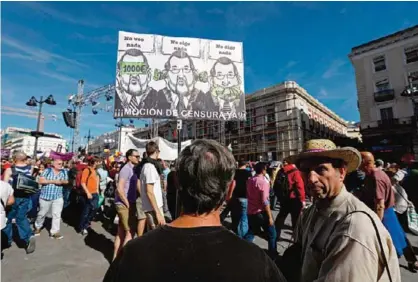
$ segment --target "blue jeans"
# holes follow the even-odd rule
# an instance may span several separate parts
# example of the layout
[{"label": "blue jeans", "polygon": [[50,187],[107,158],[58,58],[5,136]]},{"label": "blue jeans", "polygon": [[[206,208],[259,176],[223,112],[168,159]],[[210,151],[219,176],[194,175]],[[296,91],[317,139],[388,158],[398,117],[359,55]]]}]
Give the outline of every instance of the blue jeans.
[{"label": "blue jeans", "polygon": [[40,191],[37,193],[33,194],[30,196],[31,202],[31,208],[29,210],[28,217],[31,218],[35,218],[37,217],[39,204]]},{"label": "blue jeans", "polygon": [[63,198],[64,202],[63,209],[64,209],[69,206],[70,202],[70,200],[71,188],[68,188],[64,187],[63,190]]},{"label": "blue jeans", "polygon": [[83,201],[84,201],[84,205],[83,210],[81,216],[79,228],[80,230],[81,231],[88,228],[92,219],[95,214],[98,207],[98,203],[99,197],[97,193],[96,194],[92,194],[92,199],[87,199],[87,196],[84,196]]},{"label": "blue jeans", "polygon": [[244,238],[248,231],[248,221],[247,212],[248,200],[245,198],[234,198],[230,200],[233,201],[231,207],[232,231],[233,230],[240,238]]},{"label": "blue jeans", "polygon": [[249,230],[244,239],[250,242],[254,242],[254,234],[259,233],[261,227],[266,234],[267,232],[268,247],[268,251],[269,255],[274,259],[277,254],[277,245],[276,240],[277,236],[275,226],[269,224],[269,220],[268,216],[265,211],[257,214],[252,215],[248,215]]},{"label": "blue jeans", "polygon": [[31,197],[25,198],[15,198],[15,203],[13,204],[11,209],[7,216],[7,222],[6,226],[3,231],[7,237],[9,246],[12,242],[13,238],[12,230],[13,232],[12,223],[12,219],[16,219],[16,225],[18,229],[18,234],[20,239],[28,243],[30,238],[33,234],[27,215],[32,205],[31,202]]}]

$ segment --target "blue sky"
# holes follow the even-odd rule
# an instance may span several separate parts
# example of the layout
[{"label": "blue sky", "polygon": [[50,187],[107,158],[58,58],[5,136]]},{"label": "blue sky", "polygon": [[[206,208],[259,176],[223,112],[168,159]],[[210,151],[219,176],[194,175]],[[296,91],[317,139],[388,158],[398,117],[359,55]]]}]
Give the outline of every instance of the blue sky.
[{"label": "blue sky", "polygon": [[[245,66],[245,88],[247,93],[288,80],[295,80],[310,93],[346,120],[358,120],[357,101],[353,69],[347,57],[352,47],[377,38],[417,24],[418,2],[240,2],[177,2],[154,3],[140,2],[77,2],[69,3],[47,2],[3,2],[1,6],[2,17],[1,56],[2,78],[1,82],[2,106],[26,109],[25,103],[30,97],[53,94],[59,104],[54,107],[46,106],[44,112],[61,116],[60,112],[66,109],[68,95],[77,92],[77,79],[84,78],[86,91],[114,82],[117,44],[117,34],[119,30],[143,33],[237,41],[243,41]],[[112,114],[103,112],[93,117],[90,109],[84,109],[81,131],[83,137],[90,128],[94,136],[115,129]],[[13,126],[35,128],[36,119],[2,114],[2,127]],[[46,131],[58,133],[69,139],[71,130],[65,127],[63,120],[55,121],[48,120],[45,125]]]}]

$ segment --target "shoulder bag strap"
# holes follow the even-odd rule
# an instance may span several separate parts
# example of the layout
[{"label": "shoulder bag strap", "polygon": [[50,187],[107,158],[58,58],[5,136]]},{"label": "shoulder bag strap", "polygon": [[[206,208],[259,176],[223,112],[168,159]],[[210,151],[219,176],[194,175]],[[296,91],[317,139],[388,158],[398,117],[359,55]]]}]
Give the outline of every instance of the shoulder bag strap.
[{"label": "shoulder bag strap", "polygon": [[88,186],[88,182],[90,177],[92,173],[91,168],[87,168],[89,172],[86,180],[86,186]]},{"label": "shoulder bag strap", "polygon": [[389,280],[391,282],[393,281],[391,275],[387,259],[384,250],[382,242],[379,231],[378,232],[377,226],[371,215],[366,212],[366,211],[357,210],[355,211],[350,212],[341,218],[340,220],[335,223],[331,231],[329,236],[326,241],[324,245],[324,250],[329,243],[330,239],[338,224],[341,222],[350,215],[354,214],[355,213],[362,213],[366,215],[371,221],[375,230],[381,252],[382,257],[384,265],[387,271]]},{"label": "shoulder bag strap", "polygon": [[396,190],[397,193],[408,203],[409,202],[403,195],[396,187],[395,185],[392,185],[393,189]]},{"label": "shoulder bag strap", "polygon": [[[299,228],[302,220],[302,215],[300,216],[299,217],[297,226],[296,224],[295,232],[293,232],[291,240],[294,242],[295,242],[295,238],[294,237],[295,233],[297,233],[301,232],[301,239],[302,241],[300,242],[301,248],[301,263],[303,263],[305,255],[306,247],[308,241],[310,229],[312,225],[312,222],[313,216],[315,213],[315,209],[313,206],[310,211],[309,209],[308,212],[310,212],[306,215],[308,224],[306,231],[307,229],[307,231],[305,239],[303,238],[304,234]],[[300,234],[295,234],[298,235]],[[314,237],[313,240],[315,239]]]},{"label": "shoulder bag strap", "polygon": [[47,171],[47,172],[44,177],[46,178],[50,176],[52,172],[52,168],[48,168]]}]

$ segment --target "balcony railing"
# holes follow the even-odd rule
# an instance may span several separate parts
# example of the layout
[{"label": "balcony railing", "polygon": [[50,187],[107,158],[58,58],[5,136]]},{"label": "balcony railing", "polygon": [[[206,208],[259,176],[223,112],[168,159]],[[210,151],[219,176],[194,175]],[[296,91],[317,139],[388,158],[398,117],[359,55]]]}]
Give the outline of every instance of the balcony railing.
[{"label": "balcony railing", "polygon": [[377,92],[374,93],[374,98],[375,102],[383,102],[393,100],[395,97],[395,93],[394,89],[384,89],[386,90],[381,90]]},{"label": "balcony railing", "polygon": [[387,119],[379,120],[378,122],[378,126],[381,127],[387,128],[388,127],[392,127],[398,125],[399,125],[399,120],[394,118],[392,119]]}]

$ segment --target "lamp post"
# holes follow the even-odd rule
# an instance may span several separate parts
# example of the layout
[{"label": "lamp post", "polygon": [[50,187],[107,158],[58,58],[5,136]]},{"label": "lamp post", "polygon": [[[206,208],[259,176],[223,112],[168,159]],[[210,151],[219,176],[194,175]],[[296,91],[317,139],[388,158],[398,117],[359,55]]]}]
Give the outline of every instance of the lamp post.
[{"label": "lamp post", "polygon": [[94,138],[91,134],[90,131],[90,130],[89,128],[88,135],[83,138],[87,139],[86,152],[87,154],[89,149],[89,144],[90,140]]},{"label": "lamp post", "polygon": [[[414,127],[414,133],[412,134],[416,134],[417,113],[416,109],[414,96],[417,96],[418,94],[418,87],[413,85],[413,80],[418,79],[418,76],[414,76],[410,75],[408,77],[408,84],[405,88],[403,92],[402,91],[401,96],[408,97],[411,99],[412,105],[413,114],[413,118],[412,122]],[[414,146],[412,140],[412,147]],[[414,151],[412,148],[412,152]]]},{"label": "lamp post", "polygon": [[35,143],[34,148],[33,159],[35,159],[36,161],[37,154],[38,138],[44,134],[43,132],[40,132],[40,128],[42,113],[42,107],[43,103],[45,103],[49,105],[56,105],[56,101],[54,99],[52,95],[49,95],[44,101],[42,95],[38,101],[33,95],[27,103],[26,101],[26,105],[31,107],[35,107],[39,105],[38,116],[37,123],[37,127],[35,132],[32,132],[32,134],[35,138]]},{"label": "lamp post", "polygon": [[122,135],[122,128],[126,126],[123,122],[122,118],[119,119],[121,120],[114,125],[118,128],[119,128],[119,135],[118,139],[119,139],[118,145],[118,149],[119,153],[121,149]]}]

